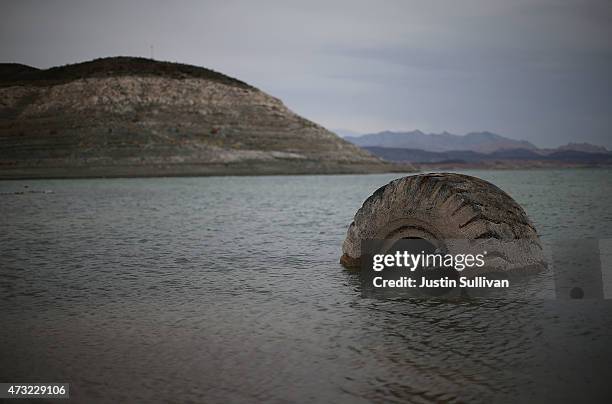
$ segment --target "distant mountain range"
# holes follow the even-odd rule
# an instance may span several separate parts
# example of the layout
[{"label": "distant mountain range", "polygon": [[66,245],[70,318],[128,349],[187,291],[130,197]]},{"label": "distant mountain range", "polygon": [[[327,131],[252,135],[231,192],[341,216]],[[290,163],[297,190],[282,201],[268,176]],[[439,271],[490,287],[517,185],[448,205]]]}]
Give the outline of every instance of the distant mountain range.
[{"label": "distant mountain range", "polygon": [[586,143],[572,143],[553,149],[540,149],[528,141],[511,139],[489,132],[474,132],[463,135],[457,135],[446,132],[439,134],[426,134],[417,130],[410,132],[394,132],[386,131],[378,133],[358,136],[345,136],[345,139],[388,161],[425,164],[464,165],[488,165],[506,162],[521,163],[529,166],[541,163],[547,166],[572,164],[589,165],[612,164],[612,153],[602,146],[597,146]]},{"label": "distant mountain range", "polygon": [[[602,146],[598,146],[587,143],[569,143],[566,145],[564,145],[552,150],[552,152],[559,151],[574,151],[590,153],[610,153],[606,148]],[[540,149],[545,152],[549,151],[549,149]]]},{"label": "distant mountain range", "polygon": [[526,149],[504,149],[489,153],[480,153],[472,151],[461,151],[433,152],[415,149],[372,147],[363,147],[369,152],[389,161],[431,164],[432,163],[442,163],[447,165],[480,164],[487,164],[506,161],[537,162],[572,164],[612,164],[612,153],[595,153],[573,150],[560,150],[545,154]]},{"label": "distant mountain range", "polygon": [[367,148],[372,147],[414,149],[431,152],[466,151],[471,151],[479,153],[491,153],[502,150],[515,150],[519,149],[530,150],[540,155],[546,155],[560,151],[576,151],[590,153],[609,153],[606,148],[585,143],[572,143],[553,149],[540,149],[528,141],[511,139],[491,132],[473,132],[463,135],[458,135],[445,132],[438,134],[427,134],[419,130],[408,132],[396,132],[386,131],[358,136],[344,136],[345,139],[361,147]]},{"label": "distant mountain range", "polygon": [[502,149],[521,149],[536,150],[536,146],[527,141],[510,139],[490,132],[474,132],[463,135],[457,135],[446,132],[438,134],[427,134],[418,130],[410,132],[394,132],[388,131],[372,134],[367,134],[360,136],[347,136],[345,139],[359,146],[364,147],[405,148],[436,152],[441,152],[459,150],[469,150],[482,153],[488,153]]}]

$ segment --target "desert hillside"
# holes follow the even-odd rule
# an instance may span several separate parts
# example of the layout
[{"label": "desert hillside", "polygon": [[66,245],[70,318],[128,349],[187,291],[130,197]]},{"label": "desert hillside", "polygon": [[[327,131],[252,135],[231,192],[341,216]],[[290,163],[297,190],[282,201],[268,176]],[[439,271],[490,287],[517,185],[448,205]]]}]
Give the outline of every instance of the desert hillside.
[{"label": "desert hillside", "polygon": [[205,68],[138,58],[116,57],[43,70],[17,64],[0,64],[0,178],[177,175],[208,175],[375,172],[388,171],[393,167],[318,125],[292,112],[279,100],[243,82]]}]

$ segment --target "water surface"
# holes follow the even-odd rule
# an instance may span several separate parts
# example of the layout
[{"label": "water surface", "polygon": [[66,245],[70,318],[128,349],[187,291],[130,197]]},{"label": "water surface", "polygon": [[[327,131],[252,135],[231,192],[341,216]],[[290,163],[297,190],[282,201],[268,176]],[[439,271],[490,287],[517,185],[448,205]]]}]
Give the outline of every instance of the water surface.
[{"label": "water surface", "polygon": [[[414,402],[515,400],[582,401],[607,395],[612,362],[612,304],[608,301],[484,301],[480,302],[386,301],[361,298],[359,279],[339,266],[340,247],[355,212],[374,190],[400,175],[116,179],[13,181],[0,182],[0,381],[70,382],[72,396],[79,402],[314,402]],[[473,171],[469,172],[501,187],[522,204],[544,240],[559,238],[612,238],[611,170]]]}]

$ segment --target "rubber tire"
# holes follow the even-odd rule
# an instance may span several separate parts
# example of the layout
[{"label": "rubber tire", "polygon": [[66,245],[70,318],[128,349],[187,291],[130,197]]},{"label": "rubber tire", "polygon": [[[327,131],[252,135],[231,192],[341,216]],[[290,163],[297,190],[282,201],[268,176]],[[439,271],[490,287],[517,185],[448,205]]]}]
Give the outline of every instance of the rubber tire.
[{"label": "rubber tire", "polygon": [[[535,228],[520,205],[497,186],[476,177],[452,173],[434,173],[408,176],[393,181],[374,192],[358,211],[349,227],[343,246],[340,262],[345,268],[354,269],[360,266],[362,240],[375,239],[396,240],[406,238],[420,238],[431,242],[436,245],[447,240],[462,240],[473,246],[475,251],[488,243],[490,261],[499,261],[490,265],[506,271],[519,271],[537,272],[546,266],[539,237]],[[460,249],[455,246],[455,253],[465,252],[465,242]],[[453,246],[446,245],[445,250],[453,254]]]}]

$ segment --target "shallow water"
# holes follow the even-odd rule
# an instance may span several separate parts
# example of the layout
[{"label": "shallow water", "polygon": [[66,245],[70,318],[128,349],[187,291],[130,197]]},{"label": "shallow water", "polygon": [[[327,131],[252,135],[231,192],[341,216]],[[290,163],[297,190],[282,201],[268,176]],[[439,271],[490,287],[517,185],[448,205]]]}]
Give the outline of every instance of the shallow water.
[{"label": "shallow water", "polygon": [[[10,181],[0,182],[0,313],[0,381],[70,382],[72,395],[78,402],[255,402],[362,402],[517,401],[582,401],[607,395],[612,367],[612,305],[609,300],[560,301],[556,300],[456,302],[418,301],[386,301],[361,298],[358,276],[344,271],[337,262],[347,227],[362,202],[378,187],[401,175],[363,175],[359,176],[303,176]],[[612,238],[612,170],[471,171],[466,173],[491,181],[513,196],[525,209],[545,241],[563,238]]]}]

